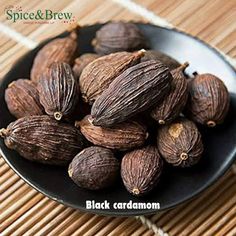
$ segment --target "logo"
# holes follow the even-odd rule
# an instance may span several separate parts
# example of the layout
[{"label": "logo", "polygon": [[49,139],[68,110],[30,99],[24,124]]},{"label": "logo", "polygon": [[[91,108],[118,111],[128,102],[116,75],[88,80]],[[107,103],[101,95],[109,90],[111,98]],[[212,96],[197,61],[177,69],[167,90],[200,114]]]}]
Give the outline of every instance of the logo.
[{"label": "logo", "polygon": [[25,11],[19,6],[15,6],[11,5],[7,7],[6,6],[5,11],[6,19],[13,22],[14,23],[19,21],[23,21],[21,22],[27,24],[45,24],[47,23],[52,24],[56,22],[74,24],[76,21],[75,17],[72,12],[65,12],[61,11],[59,12],[55,12],[49,9],[40,10],[40,9],[33,11]]}]

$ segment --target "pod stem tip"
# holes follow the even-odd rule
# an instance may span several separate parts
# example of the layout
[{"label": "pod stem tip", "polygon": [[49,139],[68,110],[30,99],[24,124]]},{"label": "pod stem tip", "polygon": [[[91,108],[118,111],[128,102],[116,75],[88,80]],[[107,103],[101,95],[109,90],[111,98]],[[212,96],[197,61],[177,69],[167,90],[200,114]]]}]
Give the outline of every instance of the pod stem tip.
[{"label": "pod stem tip", "polygon": [[183,152],[183,154],[182,152],[180,156],[181,160],[187,160],[188,158],[188,154],[185,152]]},{"label": "pod stem tip", "polygon": [[184,62],[184,63],[180,65],[180,69],[183,70],[184,70],[189,66],[189,62],[185,61],[187,62]]},{"label": "pod stem tip", "polygon": [[68,172],[70,178],[71,178],[73,173],[72,169],[69,169]]},{"label": "pod stem tip", "polygon": [[164,125],[166,122],[164,120],[160,120],[157,122],[161,125]]},{"label": "pod stem tip", "polygon": [[54,114],[54,118],[59,121],[62,119],[63,115],[61,112],[55,112]]},{"label": "pod stem tip", "polygon": [[133,188],[132,193],[135,195],[139,195],[140,194],[140,190],[137,188]]},{"label": "pod stem tip", "polygon": [[146,51],[145,49],[142,49],[137,52],[139,56],[143,57],[145,55]]},{"label": "pod stem tip", "polygon": [[5,138],[7,136],[8,130],[4,128],[3,128],[1,129],[0,130],[0,137]]},{"label": "pod stem tip", "polygon": [[15,81],[12,81],[8,86],[8,88],[11,88],[15,83]]},{"label": "pod stem tip", "polygon": [[211,120],[210,119],[207,123],[207,126],[210,127],[215,127],[216,126],[216,122]]},{"label": "pod stem tip", "polygon": [[79,128],[81,125],[81,121],[75,121],[74,127],[75,126],[77,128]]},{"label": "pod stem tip", "polygon": [[93,124],[94,118],[93,119],[91,115],[90,117],[89,115],[88,120],[91,124]]},{"label": "pod stem tip", "polygon": [[95,39],[93,39],[91,43],[93,47],[94,45],[94,48],[97,44],[97,40]]}]

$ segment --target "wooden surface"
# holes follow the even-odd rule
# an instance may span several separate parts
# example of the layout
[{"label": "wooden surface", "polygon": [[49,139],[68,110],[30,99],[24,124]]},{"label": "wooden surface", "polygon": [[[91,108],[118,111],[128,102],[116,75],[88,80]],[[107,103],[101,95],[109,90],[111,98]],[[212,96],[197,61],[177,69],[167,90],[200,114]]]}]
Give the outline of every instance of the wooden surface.
[{"label": "wooden surface", "polygon": [[[236,168],[231,168],[224,177],[194,200],[169,211],[158,213],[145,219],[150,229],[139,220],[133,217],[127,218],[104,217],[77,211],[59,204],[45,197],[24,183],[8,166],[1,157],[0,162],[0,201],[1,205],[0,224],[0,235],[54,235],[69,235],[101,235],[154,235],[154,231],[159,227],[159,234],[166,233],[170,235],[187,236],[200,236],[204,235],[231,236],[236,235]],[[8,71],[13,63],[22,55],[44,39],[62,32],[69,25],[56,23],[42,25],[36,24],[26,25],[21,22],[13,23],[7,20],[3,10],[10,5],[19,5],[25,10],[50,9],[54,11],[66,11],[73,12],[81,25],[92,24],[96,22],[105,22],[109,20],[129,20],[149,22],[176,27],[202,39],[231,57],[233,64],[236,56],[236,0],[225,1],[219,0],[201,0],[197,1],[191,0],[138,0],[134,1],[124,0],[107,1],[101,0],[80,0],[76,1],[68,0],[59,1],[55,0],[46,1],[12,0],[0,0],[0,79]]]}]

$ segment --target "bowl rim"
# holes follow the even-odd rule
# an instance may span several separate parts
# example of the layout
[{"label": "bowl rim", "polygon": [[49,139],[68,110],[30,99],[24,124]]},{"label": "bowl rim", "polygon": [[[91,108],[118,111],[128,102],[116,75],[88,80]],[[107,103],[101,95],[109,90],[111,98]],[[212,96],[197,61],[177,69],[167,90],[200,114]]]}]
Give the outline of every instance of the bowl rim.
[{"label": "bowl rim", "polygon": [[[13,171],[22,179],[29,185],[36,190],[47,197],[66,206],[85,212],[106,216],[113,216],[117,217],[134,216],[147,215],[154,214],[160,211],[165,211],[173,208],[192,200],[219,180],[233,164],[236,159],[236,148],[230,156],[229,160],[221,166],[220,170],[209,178],[207,182],[198,189],[180,200],[174,202],[159,210],[145,209],[147,210],[128,210],[125,212],[121,212],[117,211],[115,212],[111,209],[108,211],[104,210],[92,209],[87,209],[83,206],[79,206],[63,200],[64,199],[59,199],[46,191],[37,186],[33,183],[16,168],[13,165],[9,160],[9,159],[4,153],[0,146],[0,154]],[[179,34],[184,35],[199,42],[219,56],[236,74],[236,70],[217,49],[195,36],[192,35],[176,28],[168,28],[148,23],[138,22],[132,22],[132,23],[145,26],[146,25],[154,27],[159,28],[166,31],[173,31]],[[48,38],[39,43],[36,47],[30,50],[25,53],[13,63],[9,70],[3,77],[0,82],[0,88],[10,72],[25,56],[31,52],[40,48],[44,44],[54,39],[63,36],[69,32],[65,31],[55,36]],[[109,21],[105,23],[97,23],[89,25],[82,26],[86,28],[88,27],[101,26],[112,21]]]}]

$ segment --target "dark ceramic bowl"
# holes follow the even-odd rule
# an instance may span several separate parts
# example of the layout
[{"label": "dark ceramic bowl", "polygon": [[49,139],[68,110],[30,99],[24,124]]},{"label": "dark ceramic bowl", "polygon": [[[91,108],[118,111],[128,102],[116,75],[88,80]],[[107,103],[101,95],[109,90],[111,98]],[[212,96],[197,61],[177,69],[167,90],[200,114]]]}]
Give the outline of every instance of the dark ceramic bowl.
[{"label": "dark ceramic bowl", "polygon": [[[220,177],[224,174],[234,161],[236,154],[236,75],[234,70],[224,59],[218,52],[203,42],[184,33],[176,30],[171,30],[148,24],[137,24],[149,40],[152,49],[157,49],[172,56],[182,63],[186,61],[190,61],[190,66],[187,71],[189,73],[196,71],[200,73],[208,72],[219,76],[225,83],[231,94],[231,106],[229,114],[224,124],[218,127],[211,129],[204,129],[200,127],[203,136],[205,147],[204,155],[199,164],[191,168],[182,169],[166,166],[160,182],[156,189],[148,196],[141,198],[137,198],[132,196],[126,191],[121,182],[114,187],[103,191],[93,192],[77,187],[70,179],[67,174],[67,169],[39,164],[28,161],[21,157],[14,151],[7,149],[2,139],[0,140],[1,154],[14,171],[29,184],[36,189],[50,198],[68,206],[82,210],[105,215],[123,215],[121,216],[133,215],[148,214],[156,212],[152,209],[146,210],[117,210],[112,208],[113,202],[127,202],[131,200],[134,202],[159,202],[162,210],[171,208],[181,203],[194,197],[208,187]],[[38,51],[46,42],[43,42],[40,46],[24,55],[12,68],[2,81],[0,87],[0,127],[6,127],[15,118],[10,115],[4,100],[4,92],[8,84],[12,81],[22,77],[29,77],[30,71],[34,57]],[[98,25],[86,26],[80,30],[79,45],[80,53],[92,52],[91,42],[96,32],[102,25]],[[94,200],[98,202],[109,201],[111,206],[111,210],[89,210],[85,208],[86,200]],[[62,37],[66,35],[65,33],[57,37]]]}]

